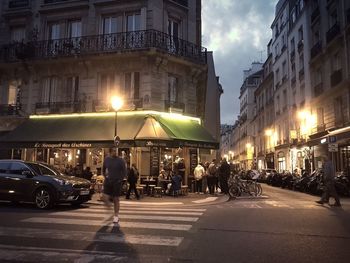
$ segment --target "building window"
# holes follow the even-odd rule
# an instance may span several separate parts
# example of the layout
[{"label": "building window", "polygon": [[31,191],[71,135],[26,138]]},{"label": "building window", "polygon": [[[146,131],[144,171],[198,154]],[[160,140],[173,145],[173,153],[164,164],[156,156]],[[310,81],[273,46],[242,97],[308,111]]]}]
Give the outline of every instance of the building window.
[{"label": "building window", "polygon": [[323,126],[324,124],[324,112],[323,108],[317,108],[317,125],[319,126]]},{"label": "building window", "polygon": [[179,30],[180,22],[176,20],[173,19],[169,19],[168,22],[168,33],[170,36],[169,50],[175,52],[177,52],[179,47],[179,35],[180,31]]},{"label": "building window", "polygon": [[335,124],[338,125],[342,125],[344,120],[343,107],[343,102],[342,97],[336,97],[334,101],[334,108]]},{"label": "building window", "polygon": [[58,91],[59,85],[59,81],[58,77],[54,76],[55,77],[48,77],[43,79],[42,84],[40,100],[40,102],[45,103],[50,103],[59,101]]},{"label": "building window", "polygon": [[179,81],[177,77],[170,75],[168,77],[168,89],[167,100],[169,100],[171,102],[179,102],[180,93],[179,86]]},{"label": "building window", "polygon": [[127,73],[125,74],[125,78],[124,95],[126,99],[133,100],[139,99],[140,80],[140,73],[138,72],[130,72],[132,73]]},{"label": "building window", "polygon": [[299,57],[299,68],[300,70],[304,69],[304,56],[302,52]]},{"label": "building window", "polygon": [[298,30],[298,36],[299,42],[303,40],[303,27],[301,26]]},{"label": "building window", "polygon": [[79,98],[79,76],[75,76],[71,77],[68,77],[66,81],[66,84],[63,90],[62,98],[67,102],[77,102]]},{"label": "building window", "polygon": [[294,51],[295,49],[295,42],[294,37],[293,37],[290,42],[291,47],[291,51]]},{"label": "building window", "polygon": [[103,17],[102,30],[102,34],[104,34],[104,35],[117,33],[117,18],[118,17],[114,16]]},{"label": "building window", "polygon": [[73,21],[69,21],[68,26],[68,37],[71,38],[77,38],[81,37],[82,33],[82,24],[80,20],[77,20]]},{"label": "building window", "polygon": [[111,73],[112,74],[102,74],[100,80],[100,88],[98,91],[98,100],[100,100],[104,102],[109,103],[109,98],[114,95],[119,94],[119,90],[117,90],[116,75]]},{"label": "building window", "polygon": [[134,13],[136,14],[131,14],[127,15],[126,28],[126,30],[127,32],[136,31],[140,30],[141,26],[141,17],[139,13]]},{"label": "building window", "polygon": [[286,61],[283,61],[282,66],[282,74],[284,78],[287,74]]},{"label": "building window", "polygon": [[11,28],[11,41],[21,42],[25,40],[25,27],[15,27]]},{"label": "building window", "polygon": [[338,52],[334,54],[332,58],[332,72],[337,71],[341,69],[341,60]]}]

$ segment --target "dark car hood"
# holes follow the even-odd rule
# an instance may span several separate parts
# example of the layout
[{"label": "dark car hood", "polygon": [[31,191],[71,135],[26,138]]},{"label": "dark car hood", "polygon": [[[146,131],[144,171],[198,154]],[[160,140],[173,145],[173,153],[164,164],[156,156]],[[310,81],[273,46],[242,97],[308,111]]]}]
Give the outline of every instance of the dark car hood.
[{"label": "dark car hood", "polygon": [[84,184],[88,184],[92,183],[90,181],[86,179],[73,176],[70,176],[61,174],[59,175],[45,175],[48,176],[62,180],[63,180],[69,183],[74,184],[79,184],[77,183]]}]

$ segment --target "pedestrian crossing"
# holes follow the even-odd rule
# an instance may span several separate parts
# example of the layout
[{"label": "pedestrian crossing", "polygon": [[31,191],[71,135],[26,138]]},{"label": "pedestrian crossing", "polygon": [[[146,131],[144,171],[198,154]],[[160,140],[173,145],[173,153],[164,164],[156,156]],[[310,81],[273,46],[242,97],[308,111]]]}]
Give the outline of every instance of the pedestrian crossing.
[{"label": "pedestrian crossing", "polygon": [[310,200],[234,200],[230,205],[231,208],[237,208],[258,209],[291,209],[289,210],[298,209],[311,209],[315,210],[320,209],[324,209],[324,207],[315,203],[314,201]]},{"label": "pedestrian crossing", "polygon": [[[44,213],[31,213],[32,216],[21,219],[17,227],[11,226],[0,226],[0,239],[2,240],[7,237],[21,240],[21,247],[1,242],[0,243],[0,255],[6,255],[5,259],[10,261],[14,259],[19,261],[33,257],[37,257],[37,251],[43,251],[43,258],[49,258],[52,253],[56,253],[60,254],[62,249],[75,260],[81,255],[88,253],[88,258],[94,257],[93,261],[104,255],[98,253],[92,254],[84,249],[75,251],[74,247],[68,248],[60,248],[52,247],[51,249],[49,244],[54,243],[68,244],[72,243],[76,245],[80,242],[93,244],[97,246],[101,245],[106,246],[117,244],[128,246],[157,247],[168,247],[166,248],[178,247],[195,224],[206,211],[205,208],[167,207],[163,207],[152,205],[136,207],[133,205],[122,204],[119,215],[120,221],[120,227],[116,229],[112,222],[113,214],[113,208],[94,204],[77,209],[58,209]],[[42,246],[38,246],[36,250],[32,239],[48,241]],[[23,246],[26,240],[28,238],[28,246]],[[119,255],[116,251],[112,251],[115,255]],[[110,250],[106,248],[106,253]]]}]

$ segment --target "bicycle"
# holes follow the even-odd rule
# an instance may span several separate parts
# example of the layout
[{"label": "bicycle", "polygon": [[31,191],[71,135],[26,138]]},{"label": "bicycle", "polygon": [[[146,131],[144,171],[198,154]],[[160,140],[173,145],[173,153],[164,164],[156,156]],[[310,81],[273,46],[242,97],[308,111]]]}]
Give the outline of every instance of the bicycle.
[{"label": "bicycle", "polygon": [[243,180],[238,177],[238,175],[231,175],[228,181],[229,187],[229,194],[231,198],[235,198],[242,195],[242,193],[246,193],[252,196],[261,196],[262,194],[262,188],[260,184],[253,180]]}]

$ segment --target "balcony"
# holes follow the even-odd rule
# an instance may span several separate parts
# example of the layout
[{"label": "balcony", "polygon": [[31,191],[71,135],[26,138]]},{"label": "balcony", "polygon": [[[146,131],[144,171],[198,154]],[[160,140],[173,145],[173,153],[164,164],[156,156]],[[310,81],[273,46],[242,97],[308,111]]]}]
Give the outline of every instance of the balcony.
[{"label": "balcony", "polygon": [[340,27],[338,22],[336,23],[328,30],[326,34],[326,39],[328,45],[334,38],[340,34]]},{"label": "balcony", "polygon": [[86,103],[78,102],[40,102],[35,104],[35,113],[38,114],[50,114],[67,113],[71,113],[86,112]]},{"label": "balcony", "polygon": [[310,56],[311,54],[311,59],[315,57],[320,53],[321,53],[322,49],[322,43],[320,39],[311,49],[310,54],[311,52]]},{"label": "balcony", "polygon": [[29,7],[30,3],[29,0],[10,0],[8,4],[9,9],[20,8]]},{"label": "balcony", "polygon": [[342,70],[340,69],[341,70],[337,70],[333,72],[332,73],[330,77],[331,83],[331,87],[333,87],[340,83],[342,80]]},{"label": "balcony", "polygon": [[103,54],[109,55],[115,53],[126,52],[143,51],[153,49],[175,56],[183,58],[197,63],[206,64],[206,48],[198,46],[192,43],[155,30],[138,31],[126,32],[104,35],[85,36],[76,38],[69,38],[53,40],[35,41],[26,43],[20,42],[13,43],[1,46],[0,51],[0,61],[7,62],[18,62],[22,60],[33,60],[82,56],[100,55]]},{"label": "balcony", "polygon": [[171,1],[183,6],[188,7],[188,0],[171,0]]},{"label": "balcony", "polygon": [[322,82],[314,86],[313,91],[314,89],[314,96],[316,97],[323,93],[323,86]]},{"label": "balcony", "polygon": [[0,116],[18,116],[21,109],[21,105],[19,104],[0,104]]},{"label": "balcony", "polygon": [[180,113],[183,113],[185,110],[185,104],[181,102],[175,101],[165,100],[164,103],[165,111]]}]

